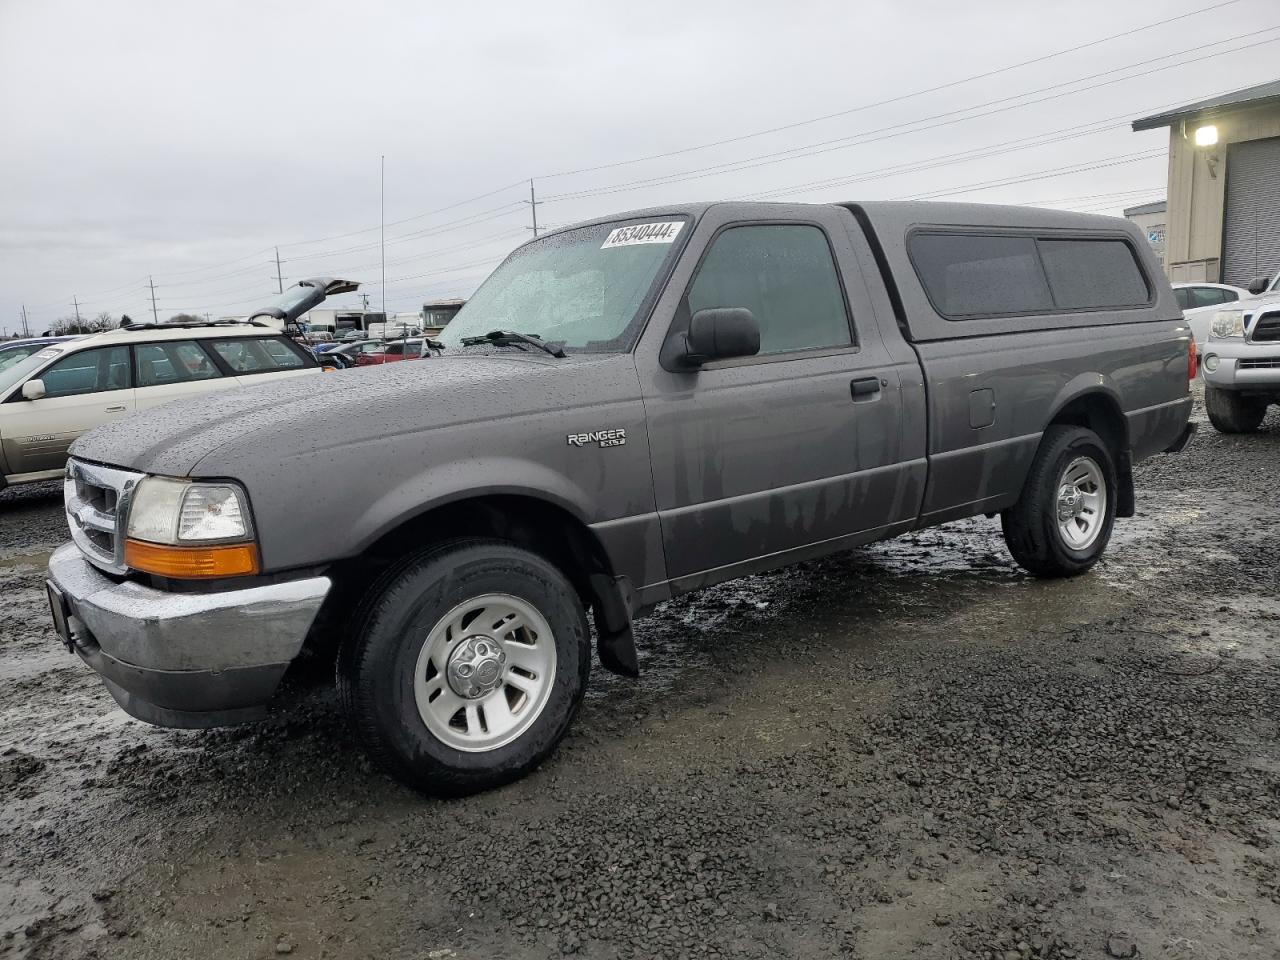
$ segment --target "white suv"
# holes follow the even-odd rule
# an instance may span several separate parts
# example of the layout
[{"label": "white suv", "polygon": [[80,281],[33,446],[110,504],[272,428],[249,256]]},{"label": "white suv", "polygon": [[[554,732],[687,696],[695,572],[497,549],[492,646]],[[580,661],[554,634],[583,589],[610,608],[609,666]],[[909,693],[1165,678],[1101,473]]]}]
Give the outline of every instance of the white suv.
[{"label": "white suv", "polygon": [[71,443],[90,428],[175,399],[285,377],[321,372],[315,356],[274,329],[261,325],[217,323],[206,325],[142,325],[55,343],[0,371],[0,487],[61,477]]}]

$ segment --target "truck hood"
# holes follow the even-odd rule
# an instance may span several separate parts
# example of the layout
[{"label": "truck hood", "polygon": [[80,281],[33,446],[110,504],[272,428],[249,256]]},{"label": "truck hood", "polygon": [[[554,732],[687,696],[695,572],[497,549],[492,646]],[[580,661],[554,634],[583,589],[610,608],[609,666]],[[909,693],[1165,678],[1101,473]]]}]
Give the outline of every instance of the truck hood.
[{"label": "truck hood", "polygon": [[72,457],[144,472],[174,476],[236,476],[221,468],[246,455],[281,463],[300,453],[310,454],[377,436],[390,437],[521,413],[564,408],[570,395],[581,386],[581,368],[611,359],[600,355],[547,360],[515,354],[444,357],[286,379],[180,400],[93,429],[71,445]]},{"label": "truck hood", "polygon": [[1280,306],[1280,291],[1270,291],[1253,297],[1243,298],[1233,303],[1219,305],[1219,310],[1239,309],[1250,314],[1261,308],[1268,308]]}]

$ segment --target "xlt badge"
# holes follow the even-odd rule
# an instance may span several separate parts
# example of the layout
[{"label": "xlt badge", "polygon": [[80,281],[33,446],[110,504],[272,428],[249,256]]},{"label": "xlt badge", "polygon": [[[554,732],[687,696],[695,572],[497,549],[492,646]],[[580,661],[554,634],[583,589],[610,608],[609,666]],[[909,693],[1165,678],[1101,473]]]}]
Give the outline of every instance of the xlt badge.
[{"label": "xlt badge", "polygon": [[587,433],[571,434],[567,436],[568,443],[573,446],[582,447],[592,443],[598,443],[599,447],[609,447],[625,445],[626,441],[626,435],[625,428],[615,428],[603,430],[593,431]]}]

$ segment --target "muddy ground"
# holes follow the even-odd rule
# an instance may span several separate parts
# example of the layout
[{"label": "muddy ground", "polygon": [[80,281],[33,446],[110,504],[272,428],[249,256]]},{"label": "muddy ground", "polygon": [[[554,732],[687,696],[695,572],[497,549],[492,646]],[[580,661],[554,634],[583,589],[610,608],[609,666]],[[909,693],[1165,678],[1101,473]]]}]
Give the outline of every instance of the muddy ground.
[{"label": "muddy ground", "polygon": [[1280,602],[1277,598],[1280,415],[1255,436],[1231,438],[1203,429],[1187,452],[1140,467],[1138,517],[1120,523],[1108,555],[1092,574],[1067,582],[1034,582],[1011,565],[994,520],[966,521],[779,573],[737,581],[667,605],[638,628],[645,675],[633,684],[596,671],[583,712],[559,753],[526,782],[461,802],[426,801],[371,770],[357,753],[326,690],[294,684],[269,723],[232,731],[178,732],[153,729],[124,717],[89,671],[54,644],[40,587],[43,559],[63,537],[57,489],[33,488],[0,494],[0,956],[44,958],[354,958],[737,957],[986,958],[1066,957],[1269,958],[1280,956]]}]

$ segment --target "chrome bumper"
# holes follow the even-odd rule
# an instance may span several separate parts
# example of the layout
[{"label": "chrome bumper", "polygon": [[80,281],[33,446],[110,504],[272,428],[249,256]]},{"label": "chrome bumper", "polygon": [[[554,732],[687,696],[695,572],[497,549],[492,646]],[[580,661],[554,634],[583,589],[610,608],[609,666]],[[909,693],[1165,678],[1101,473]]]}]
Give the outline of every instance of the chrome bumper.
[{"label": "chrome bumper", "polygon": [[325,576],[218,592],[191,594],[160,591],[135,582],[110,579],[89,563],[73,543],[59,548],[49,560],[49,577],[66,599],[72,646],[77,654],[103,677],[118,702],[132,715],[163,726],[211,726],[259,718],[288,666],[299,652],[332,582]]}]

